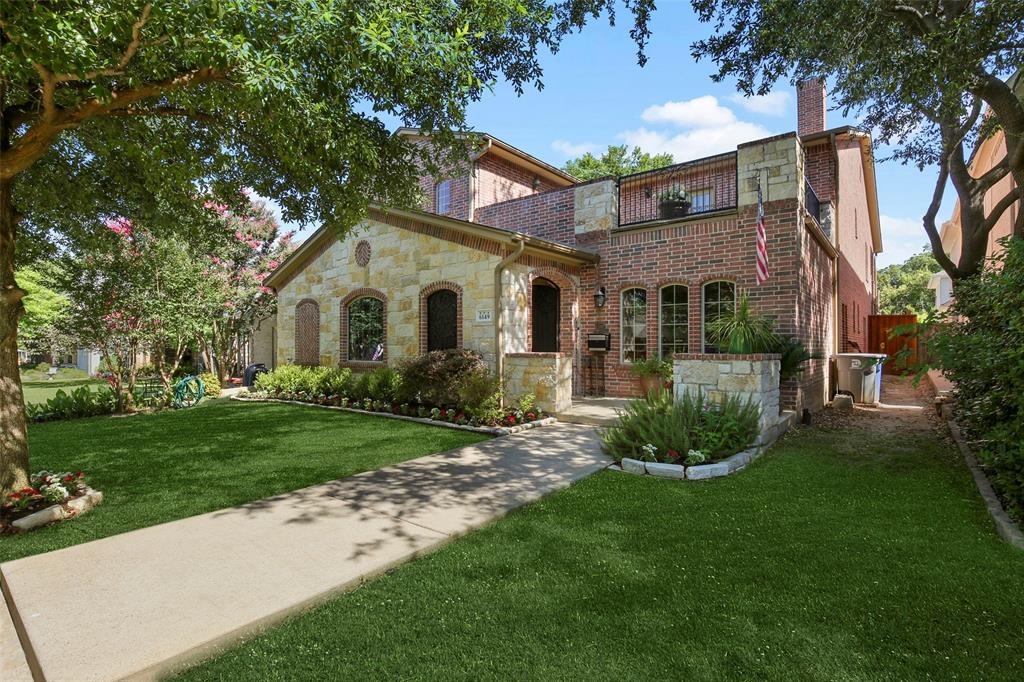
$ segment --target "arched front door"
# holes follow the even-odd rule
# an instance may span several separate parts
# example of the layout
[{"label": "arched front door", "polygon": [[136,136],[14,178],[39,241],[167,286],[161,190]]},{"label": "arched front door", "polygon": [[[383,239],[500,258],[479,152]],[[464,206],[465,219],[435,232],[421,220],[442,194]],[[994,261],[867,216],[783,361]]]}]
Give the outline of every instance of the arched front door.
[{"label": "arched front door", "polygon": [[532,286],[532,307],[531,311],[532,327],[532,352],[559,352],[560,290],[553,282],[542,278],[536,278]]},{"label": "arched front door", "polygon": [[458,310],[458,301],[456,292],[446,289],[441,289],[427,296],[427,351],[456,348],[458,344],[457,324]]}]

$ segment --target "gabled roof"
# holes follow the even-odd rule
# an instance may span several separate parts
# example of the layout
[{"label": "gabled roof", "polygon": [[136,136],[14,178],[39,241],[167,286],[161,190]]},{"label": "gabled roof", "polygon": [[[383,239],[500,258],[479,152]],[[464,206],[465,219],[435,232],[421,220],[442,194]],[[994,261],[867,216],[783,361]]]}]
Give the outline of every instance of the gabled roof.
[{"label": "gabled roof", "polygon": [[[462,234],[501,244],[525,243],[524,254],[573,265],[581,265],[598,262],[600,258],[596,252],[566,245],[526,234],[438,215],[424,211],[386,207],[371,203],[369,219],[373,219],[373,214],[388,214],[426,224],[450,229]],[[283,285],[335,240],[339,236],[327,225],[323,225],[264,280],[264,285],[275,289]]]},{"label": "gabled roof", "polygon": [[[491,153],[526,168],[554,184],[561,187],[566,187],[577,184],[580,180],[560,169],[545,162],[514,146],[487,133],[477,133],[478,137],[484,142],[484,148],[477,154],[475,158]],[[395,135],[405,137],[417,137],[428,138],[430,133],[418,128],[403,127],[396,130]],[[470,137],[465,133],[459,133],[458,137]]]}]

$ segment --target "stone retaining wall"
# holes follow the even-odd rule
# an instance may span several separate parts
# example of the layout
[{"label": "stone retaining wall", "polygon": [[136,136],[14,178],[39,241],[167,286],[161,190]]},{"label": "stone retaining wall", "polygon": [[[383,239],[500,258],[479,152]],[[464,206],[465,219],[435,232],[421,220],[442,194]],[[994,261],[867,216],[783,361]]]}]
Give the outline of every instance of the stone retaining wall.
[{"label": "stone retaining wall", "polygon": [[533,393],[537,399],[537,405],[542,409],[549,412],[560,412],[570,409],[572,400],[572,357],[563,353],[509,353],[504,356],[506,391],[509,398],[513,399],[525,393]]},{"label": "stone retaining wall", "polygon": [[695,393],[699,391],[712,400],[719,400],[726,396],[738,396],[742,399],[750,399],[761,408],[760,431],[765,432],[778,422],[780,414],[780,356],[776,354],[676,354],[674,358],[673,376],[675,397],[680,400],[686,392]]}]

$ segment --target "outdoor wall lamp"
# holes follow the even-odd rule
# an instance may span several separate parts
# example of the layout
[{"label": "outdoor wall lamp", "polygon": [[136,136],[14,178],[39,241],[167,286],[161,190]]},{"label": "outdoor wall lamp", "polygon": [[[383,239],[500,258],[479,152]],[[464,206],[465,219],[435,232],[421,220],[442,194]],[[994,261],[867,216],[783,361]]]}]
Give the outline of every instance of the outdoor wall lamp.
[{"label": "outdoor wall lamp", "polygon": [[597,308],[603,308],[607,300],[606,288],[602,286],[598,288],[598,289],[594,295],[595,304]]},{"label": "outdoor wall lamp", "polygon": [[541,185],[541,181],[539,177],[535,175],[533,178],[532,183],[532,189],[535,191],[539,190],[539,189]]}]

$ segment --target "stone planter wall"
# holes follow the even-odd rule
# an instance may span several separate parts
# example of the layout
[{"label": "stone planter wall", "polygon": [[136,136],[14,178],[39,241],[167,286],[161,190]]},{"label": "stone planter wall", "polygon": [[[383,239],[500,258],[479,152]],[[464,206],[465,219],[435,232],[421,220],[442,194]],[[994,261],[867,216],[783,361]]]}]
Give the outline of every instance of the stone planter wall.
[{"label": "stone planter wall", "polygon": [[709,399],[718,400],[725,396],[737,396],[744,400],[750,398],[761,408],[761,429],[762,433],[774,427],[780,419],[780,356],[776,354],[675,354],[673,364],[674,394],[677,400],[688,392],[695,393],[699,390]]},{"label": "stone planter wall", "polygon": [[508,353],[504,357],[506,392],[509,399],[514,399],[521,394],[532,393],[536,396],[538,408],[555,414],[571,408],[572,396],[572,357],[562,353]]}]

